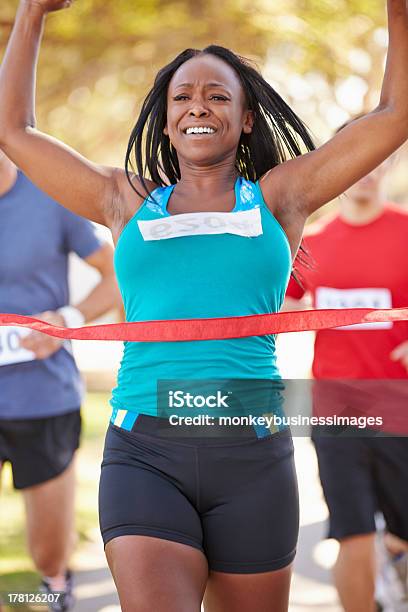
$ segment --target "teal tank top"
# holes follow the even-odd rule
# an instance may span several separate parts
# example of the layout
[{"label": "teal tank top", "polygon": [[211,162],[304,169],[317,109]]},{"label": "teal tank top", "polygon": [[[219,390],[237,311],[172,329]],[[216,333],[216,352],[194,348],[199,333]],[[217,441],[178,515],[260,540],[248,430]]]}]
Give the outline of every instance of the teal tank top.
[{"label": "teal tank top", "polygon": [[[259,184],[238,177],[235,186],[235,206],[230,213],[189,213],[171,216],[167,211],[168,201],[175,186],[161,187],[154,190],[123,229],[115,251],[114,264],[128,322],[170,319],[208,318],[253,315],[278,312],[282,304],[291,272],[291,251],[285,232],[264,202]],[[280,378],[276,364],[275,335],[234,339],[179,342],[125,342],[123,356],[118,374],[117,385],[112,394],[111,404],[114,410],[157,416],[157,381],[173,379],[269,379]]]}]

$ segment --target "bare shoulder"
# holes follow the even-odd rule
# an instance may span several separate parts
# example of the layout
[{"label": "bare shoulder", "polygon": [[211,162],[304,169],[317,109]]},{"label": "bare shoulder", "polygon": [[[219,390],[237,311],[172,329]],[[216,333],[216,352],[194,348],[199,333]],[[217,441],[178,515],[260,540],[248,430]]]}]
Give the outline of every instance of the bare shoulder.
[{"label": "bare shoulder", "polygon": [[144,179],[145,187],[140,177],[134,174],[130,175],[131,184],[124,169],[117,168],[115,171],[115,191],[112,202],[112,208],[110,217],[111,221],[110,227],[115,241],[120,234],[123,228],[134,215],[150,192],[154,190],[157,186],[154,182],[148,179]]}]

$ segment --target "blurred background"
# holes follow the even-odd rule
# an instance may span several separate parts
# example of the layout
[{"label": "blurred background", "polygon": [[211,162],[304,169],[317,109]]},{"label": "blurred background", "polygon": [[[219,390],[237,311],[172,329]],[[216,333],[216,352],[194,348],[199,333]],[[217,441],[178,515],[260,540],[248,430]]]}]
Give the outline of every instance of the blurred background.
[{"label": "blurred background", "polygon": [[[72,9],[49,17],[39,67],[37,106],[37,121],[41,129],[63,140],[97,163],[123,166],[128,136],[136,119],[140,105],[158,69],[186,47],[203,47],[211,43],[222,44],[255,61],[265,77],[293,107],[310,128],[318,144],[327,140],[338,126],[355,114],[374,108],[378,101],[387,43],[384,0],[130,0],[76,0]],[[109,414],[108,401],[122,350],[120,343],[84,343],[74,343],[77,360],[89,387],[84,407],[85,432],[79,456],[78,526],[80,537],[74,564],[78,574],[78,610],[112,612],[119,610],[113,584],[108,573],[99,539],[97,519],[97,486],[102,445]],[[314,456],[307,439],[297,439],[296,444],[302,508],[302,529],[292,597],[292,611],[321,610],[339,610],[328,572],[337,551],[334,541],[320,542],[327,513],[321,497]],[[5,471],[0,498],[0,590],[28,590],[38,583],[25,551],[21,498],[11,490],[10,472]],[[285,378],[308,378],[312,354],[313,334],[289,334],[279,338],[279,362]],[[407,152],[402,150],[395,161],[391,175],[389,194],[392,199],[403,204],[408,198]],[[72,299],[74,303],[96,282],[98,276],[73,257],[70,271]],[[2,0],[0,7],[0,54],[4,49],[18,4],[17,0]],[[318,214],[326,214],[332,203]],[[99,230],[110,239],[106,228]]]}]

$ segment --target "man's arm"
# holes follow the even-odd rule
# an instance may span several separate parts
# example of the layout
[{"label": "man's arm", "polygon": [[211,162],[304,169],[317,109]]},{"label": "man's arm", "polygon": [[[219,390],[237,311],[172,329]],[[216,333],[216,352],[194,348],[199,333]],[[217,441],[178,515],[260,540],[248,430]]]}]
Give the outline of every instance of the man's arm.
[{"label": "man's arm", "polygon": [[[123,306],[113,267],[113,248],[105,242],[97,251],[83,259],[100,273],[101,277],[98,283],[84,299],[74,306],[79,312],[78,314],[83,316],[83,322],[89,322],[116,308],[120,313]],[[21,340],[21,347],[34,352],[37,359],[46,359],[61,347],[64,341],[35,331]],[[32,316],[52,324],[60,326],[67,326],[67,322],[64,318],[63,314],[57,311],[47,311]]]},{"label": "man's arm", "polygon": [[100,281],[84,299],[74,306],[84,315],[84,322],[89,322],[96,319],[112,309],[116,309],[120,310],[122,307],[122,301],[115,275],[113,264],[113,248],[106,242],[100,249],[84,259],[86,263],[93,267],[100,273],[101,277]]}]

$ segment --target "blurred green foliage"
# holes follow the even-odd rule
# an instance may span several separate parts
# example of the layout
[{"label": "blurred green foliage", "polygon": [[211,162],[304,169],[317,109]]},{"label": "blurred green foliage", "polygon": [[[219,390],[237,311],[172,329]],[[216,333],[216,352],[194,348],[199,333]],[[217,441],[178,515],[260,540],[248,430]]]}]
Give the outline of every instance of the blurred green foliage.
[{"label": "blurred green foliage", "polygon": [[[71,9],[49,16],[40,64],[38,95],[38,115],[41,128],[67,141],[85,154],[105,163],[121,163],[127,138],[141,100],[146,93],[158,68],[187,46],[202,47],[213,42],[227,46],[257,62],[268,78],[308,122],[318,115],[323,118],[312,126],[318,133],[323,130],[331,111],[324,104],[343,106],[336,93],[336,86],[352,74],[357,74],[362,92],[362,106],[371,106],[370,92],[377,92],[381,80],[384,51],[385,0],[162,0],[77,0]],[[18,0],[3,0],[0,7],[1,47],[5,44],[18,4]],[[311,79],[302,89],[302,82],[288,81],[288,76],[297,74]]]}]

